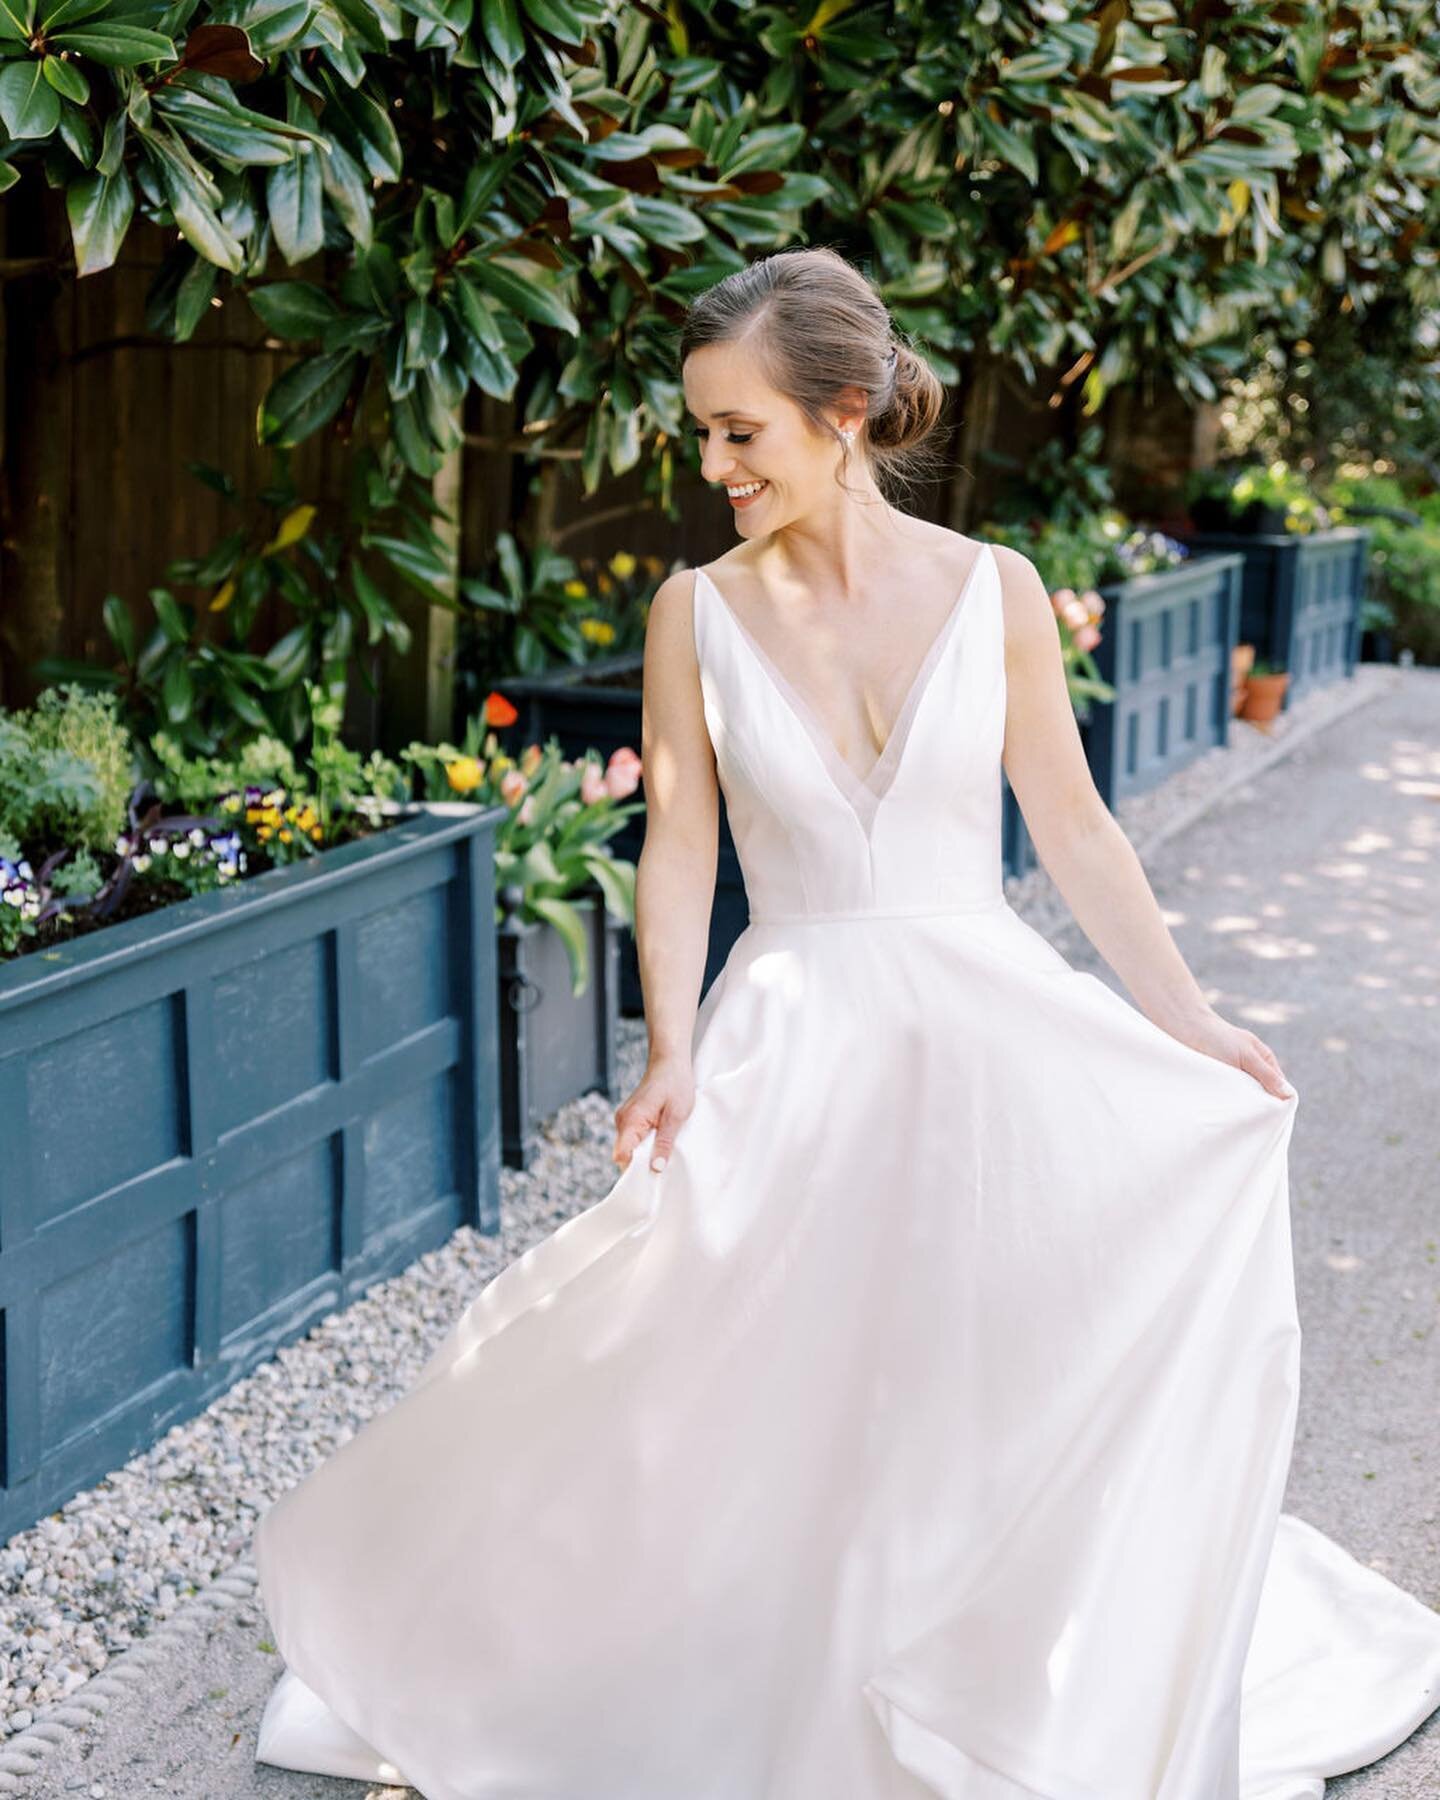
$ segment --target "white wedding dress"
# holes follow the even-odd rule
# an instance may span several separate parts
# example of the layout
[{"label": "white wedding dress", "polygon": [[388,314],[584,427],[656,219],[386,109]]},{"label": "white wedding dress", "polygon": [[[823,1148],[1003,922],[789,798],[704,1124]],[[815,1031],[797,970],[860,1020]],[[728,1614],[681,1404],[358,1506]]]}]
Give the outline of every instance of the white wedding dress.
[{"label": "white wedding dress", "polygon": [[1281,1507],[1295,1424],[1300,1353],[1286,1183],[1296,1102],[1172,1038],[1095,976],[1075,970],[1007,905],[1000,865],[1003,616],[998,564],[987,545],[917,674],[884,756],[862,781],[704,574],[696,577],[695,629],[707,719],[752,913],[696,1017],[695,1104],[663,1173],[649,1169],[650,1133],[605,1195],[505,1268],[467,1306],[407,1393],[268,1509],[253,1543],[263,1599],[284,1664],[260,1724],[257,1760],[294,1769],[409,1784],[431,1800],[1311,1800],[1329,1776],[1380,1758],[1440,1705],[1440,1616]]}]

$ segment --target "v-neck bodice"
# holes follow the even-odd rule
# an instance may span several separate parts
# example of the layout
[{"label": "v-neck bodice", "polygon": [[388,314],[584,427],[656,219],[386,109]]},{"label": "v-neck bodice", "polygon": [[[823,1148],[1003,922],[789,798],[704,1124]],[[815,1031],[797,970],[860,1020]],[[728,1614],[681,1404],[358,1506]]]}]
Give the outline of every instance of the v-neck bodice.
[{"label": "v-neck bodice", "polygon": [[839,751],[812,707],[747,630],[706,572],[696,569],[693,615],[707,726],[754,919],[991,903],[1002,897],[1000,757],[1004,722],[1003,609],[994,548],[983,544],[963,586],[916,672],[883,750],[863,778]]}]

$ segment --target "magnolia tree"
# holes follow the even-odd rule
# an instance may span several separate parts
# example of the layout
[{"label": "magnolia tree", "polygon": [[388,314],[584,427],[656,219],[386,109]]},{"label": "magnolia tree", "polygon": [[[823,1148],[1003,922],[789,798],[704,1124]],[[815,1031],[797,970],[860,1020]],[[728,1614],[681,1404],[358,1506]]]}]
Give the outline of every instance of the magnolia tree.
[{"label": "magnolia tree", "polygon": [[[456,573],[442,473],[462,449],[464,400],[475,391],[513,408],[515,451],[550,484],[575,471],[584,493],[640,465],[657,508],[670,508],[686,422],[672,349],[688,297],[758,254],[793,241],[827,241],[866,265],[901,325],[962,394],[980,364],[1006,363],[1048,394],[1072,430],[1117,387],[1158,375],[1201,400],[1254,360],[1257,342],[1308,343],[1329,316],[1386,310],[1395,357],[1432,386],[1440,129],[1440,25],[1430,0],[1320,7],[1265,0],[1237,9],[1142,0],[1097,9],[1071,0],[898,0],[882,5],[586,0],[196,0],[0,0],[0,185],[43,178],[64,200],[79,278],[111,265],[137,215],[177,233],[151,295],[150,326],[183,342],[214,303],[244,305],[295,357],[258,408],[257,438],[281,452],[323,429],[343,438],[364,472],[350,530],[400,579],[436,603],[516,608],[516,586],[554,570]],[[321,610],[298,616],[280,662],[343,665],[355,634],[399,633],[389,589],[341,546],[315,558]],[[262,543],[236,539],[184,575],[223,590],[237,655],[273,582],[278,530]],[[292,541],[310,528],[298,495],[282,522]],[[184,652],[182,617],[166,644]]]}]

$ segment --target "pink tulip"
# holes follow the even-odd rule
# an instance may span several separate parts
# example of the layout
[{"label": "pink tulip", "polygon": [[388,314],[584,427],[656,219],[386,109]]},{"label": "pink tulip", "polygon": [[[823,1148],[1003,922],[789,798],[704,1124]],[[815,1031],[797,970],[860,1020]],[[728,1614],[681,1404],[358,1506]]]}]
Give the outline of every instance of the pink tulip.
[{"label": "pink tulip", "polygon": [[610,797],[618,800],[623,799],[634,793],[639,784],[641,776],[641,760],[634,750],[626,746],[617,749],[610,757],[605,776],[605,785]]},{"label": "pink tulip", "polygon": [[580,799],[586,805],[593,805],[608,797],[608,791],[604,773],[599,764],[592,759],[586,758],[580,784]]},{"label": "pink tulip", "polygon": [[501,795],[507,805],[514,806],[527,791],[529,785],[526,775],[518,768],[512,767],[504,772],[499,783]]},{"label": "pink tulip", "polygon": [[1072,632],[1079,632],[1090,622],[1090,614],[1082,599],[1072,598],[1062,609],[1061,617]]},{"label": "pink tulip", "polygon": [[1075,641],[1080,651],[1091,652],[1101,641],[1101,632],[1094,624],[1087,624],[1075,634]]},{"label": "pink tulip", "polygon": [[527,826],[533,822],[535,810],[535,798],[533,794],[528,794],[516,814],[517,823]]},{"label": "pink tulip", "polygon": [[1063,587],[1051,593],[1050,598],[1052,608],[1058,616],[1062,614],[1066,606],[1074,601],[1076,597],[1073,588]]}]

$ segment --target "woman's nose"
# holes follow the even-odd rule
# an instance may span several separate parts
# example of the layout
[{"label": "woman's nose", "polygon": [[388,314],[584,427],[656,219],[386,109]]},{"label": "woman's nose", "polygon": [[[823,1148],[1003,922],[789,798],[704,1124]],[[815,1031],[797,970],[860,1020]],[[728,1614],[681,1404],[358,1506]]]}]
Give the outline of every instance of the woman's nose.
[{"label": "woman's nose", "polygon": [[703,479],[716,484],[734,476],[734,458],[732,448],[723,444],[712,447],[708,443],[702,451],[701,470]]}]

